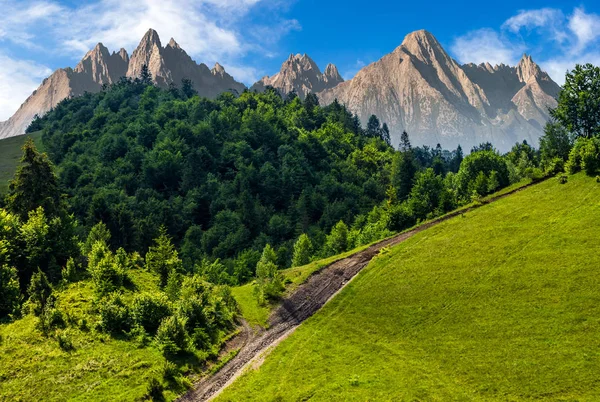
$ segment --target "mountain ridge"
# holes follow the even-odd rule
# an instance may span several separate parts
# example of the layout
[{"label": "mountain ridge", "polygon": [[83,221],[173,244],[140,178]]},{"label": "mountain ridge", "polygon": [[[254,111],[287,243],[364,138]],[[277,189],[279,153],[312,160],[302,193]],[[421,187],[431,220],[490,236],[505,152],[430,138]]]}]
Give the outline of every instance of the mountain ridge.
[{"label": "mountain ridge", "polygon": [[526,140],[535,146],[543,132],[543,126],[549,118],[548,108],[556,106],[556,98],[560,88],[527,54],[516,67],[492,66],[488,63],[477,65],[472,64],[460,65],[446,52],[432,34],[424,30],[409,33],[400,46],[390,53],[360,70],[354,78],[317,94],[323,103],[328,104],[337,99],[364,121],[374,114],[387,123],[391,131],[393,145],[397,144],[402,131],[407,130],[415,144],[434,146],[439,142],[443,147],[452,148],[460,144],[466,149],[483,142],[491,142],[501,150],[508,150],[515,142]]},{"label": "mountain ridge", "polygon": [[245,85],[238,82],[218,63],[212,71],[203,63],[197,64],[172,38],[166,46],[162,46],[158,33],[153,29],[149,29],[130,56],[123,47],[117,52],[111,52],[100,42],[85,55],[75,67],[60,68],[56,70],[34,91],[8,120],[0,123],[0,139],[23,134],[35,116],[45,114],[64,99],[83,95],[86,92],[99,92],[103,85],[115,84],[122,77],[134,78],[139,76],[143,65],[147,65],[156,85],[165,88],[172,83],[179,84],[184,77],[190,79],[201,96],[213,98],[222,92],[229,90],[240,92],[246,89]]}]

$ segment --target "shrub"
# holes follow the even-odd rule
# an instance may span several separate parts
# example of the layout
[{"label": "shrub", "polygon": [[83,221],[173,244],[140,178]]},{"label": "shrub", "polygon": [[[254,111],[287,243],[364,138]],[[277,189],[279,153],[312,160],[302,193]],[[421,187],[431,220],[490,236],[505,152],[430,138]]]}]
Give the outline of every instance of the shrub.
[{"label": "shrub", "polygon": [[71,338],[69,333],[66,331],[61,331],[56,334],[56,338],[58,342],[60,349],[66,352],[69,352],[74,350],[75,349]]},{"label": "shrub", "polygon": [[260,304],[264,304],[269,299],[277,299],[284,291],[283,279],[276,264],[277,257],[272,247],[268,243],[264,249],[261,258],[258,263],[256,268],[257,282],[257,287],[255,288],[256,296]]},{"label": "shrub", "polygon": [[189,337],[185,327],[185,319],[178,318],[176,314],[163,319],[157,331],[155,339],[158,346],[162,353],[166,355],[174,355],[181,351],[187,350]]},{"label": "shrub", "polygon": [[406,203],[401,204],[392,206],[389,211],[389,215],[388,220],[389,229],[395,231],[401,231],[411,227],[416,224],[416,220],[410,209]]},{"label": "shrub", "polygon": [[558,176],[558,182],[561,184],[566,184],[568,180],[568,176],[564,174]]},{"label": "shrub", "polygon": [[39,316],[43,313],[47,305],[52,303],[54,298],[52,294],[53,290],[45,273],[38,269],[36,273],[33,274],[28,290],[30,296],[28,302],[34,315]]},{"label": "shrub", "polygon": [[312,255],[312,244],[310,238],[306,234],[302,234],[298,239],[294,245],[292,261],[292,266],[296,267],[305,265],[309,263]]},{"label": "shrub", "polygon": [[0,320],[10,315],[18,313],[21,303],[22,298],[19,285],[19,281],[16,269],[0,263]]},{"label": "shrub", "polygon": [[146,389],[145,398],[157,402],[161,402],[165,400],[163,392],[164,392],[164,388],[162,384],[159,380],[155,378],[151,378],[149,381]]},{"label": "shrub", "polygon": [[550,175],[555,175],[564,172],[565,168],[565,163],[563,159],[558,157],[554,158],[548,162],[546,167],[545,172]]},{"label": "shrub", "polygon": [[139,293],[134,296],[131,308],[131,315],[133,323],[141,326],[149,333],[154,334],[158,328],[162,320],[171,314],[171,307],[167,296],[163,293]]},{"label": "shrub", "polygon": [[126,268],[122,260],[122,255],[117,257],[110,251],[105,243],[99,241],[94,243],[88,257],[88,269],[94,283],[96,290],[99,294],[106,294],[115,290],[122,286],[125,280],[126,274]]},{"label": "shrub", "polygon": [[78,272],[77,266],[73,258],[71,256],[67,262],[67,264],[63,268],[61,274],[63,281],[67,283],[73,282],[76,280],[77,274],[77,270]]},{"label": "shrub", "polygon": [[99,308],[100,324],[103,331],[111,333],[119,333],[129,331],[131,327],[131,315],[129,309],[122,299],[120,293],[114,292],[101,300]]},{"label": "shrub", "polygon": [[325,251],[327,255],[335,255],[343,252],[347,250],[348,242],[348,227],[343,221],[339,221],[332,229],[330,235],[327,236],[325,246]]}]

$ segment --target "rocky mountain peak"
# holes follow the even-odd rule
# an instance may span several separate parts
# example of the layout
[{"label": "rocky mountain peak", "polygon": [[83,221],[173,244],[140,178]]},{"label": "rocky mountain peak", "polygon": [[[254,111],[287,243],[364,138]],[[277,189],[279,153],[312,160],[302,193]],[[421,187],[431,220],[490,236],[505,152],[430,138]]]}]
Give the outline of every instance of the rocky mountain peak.
[{"label": "rocky mountain peak", "polygon": [[211,73],[214,75],[218,75],[223,76],[227,73],[226,72],[223,66],[217,62],[211,70]]},{"label": "rocky mountain peak", "polygon": [[127,63],[129,62],[129,56],[127,51],[123,48],[121,48],[118,53],[113,53],[113,55],[117,55],[120,58]]},{"label": "rocky mountain peak", "polygon": [[192,81],[200,96],[215,97],[225,91],[233,90],[240,93],[245,89],[244,85],[234,80],[218,63],[212,73],[205,64],[197,64],[172,38],[167,46],[163,49],[158,33],[151,28],[146,33],[130,57],[125,49],[111,53],[101,42],[87,53],[75,69],[67,68],[56,70],[50,77],[46,78],[38,88],[21,106],[19,110],[6,122],[0,122],[0,138],[10,137],[23,134],[35,115],[43,115],[65,98],[79,96],[87,92],[95,93],[101,90],[104,84],[111,84],[126,76],[132,78],[139,77],[143,64],[148,67],[154,81],[158,86],[165,87],[172,83],[179,85],[184,78]]},{"label": "rocky mountain peak", "polygon": [[425,30],[419,30],[406,35],[400,47],[405,49],[414,55],[421,59],[427,59],[434,55],[437,51],[446,54],[442,47],[435,37],[429,32]]},{"label": "rocky mountain peak", "polygon": [[171,38],[167,46],[176,49],[181,49],[180,45],[176,42],[174,38]]},{"label": "rocky mountain peak", "polygon": [[334,64],[329,63],[326,67],[325,70],[324,75],[326,78],[328,82],[342,82],[344,81],[340,74],[337,68]]},{"label": "rocky mountain peak", "polygon": [[535,63],[530,55],[524,54],[516,68],[517,74],[521,82],[526,83],[533,77],[539,78],[542,72],[539,66]]}]

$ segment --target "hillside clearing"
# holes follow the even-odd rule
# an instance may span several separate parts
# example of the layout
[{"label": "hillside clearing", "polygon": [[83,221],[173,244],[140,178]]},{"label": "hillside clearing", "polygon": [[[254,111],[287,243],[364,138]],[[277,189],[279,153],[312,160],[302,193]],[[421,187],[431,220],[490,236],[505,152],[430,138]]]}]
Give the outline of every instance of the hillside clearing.
[{"label": "hillside clearing", "polygon": [[599,249],[600,186],[592,179],[576,174],[564,186],[550,180],[477,210],[447,221],[418,234],[377,258],[330,303],[303,324],[268,356],[260,369],[248,372],[216,399],[221,401],[266,400],[516,400],[539,398],[554,400],[597,400],[600,396],[597,373],[600,362],[600,294],[600,256],[591,250]]}]

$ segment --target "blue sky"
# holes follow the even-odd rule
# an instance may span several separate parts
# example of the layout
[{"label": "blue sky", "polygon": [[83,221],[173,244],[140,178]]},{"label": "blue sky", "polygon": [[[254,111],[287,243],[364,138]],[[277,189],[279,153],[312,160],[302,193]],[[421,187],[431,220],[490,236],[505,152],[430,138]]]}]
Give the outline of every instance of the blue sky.
[{"label": "blue sky", "polygon": [[3,15],[0,19],[0,121],[8,118],[49,73],[59,67],[74,66],[88,50],[101,40],[112,51],[124,46],[130,53],[150,26],[158,31],[164,44],[173,36],[196,61],[212,65],[218,61],[238,80],[251,84],[261,76],[275,74],[290,53],[308,53],[322,68],[329,62],[336,64],[344,78],[350,78],[363,66],[378,59],[399,45],[407,33],[419,29],[426,29],[433,33],[452,56],[460,62],[483,62],[516,64],[523,52],[528,52],[559,83],[563,82],[564,72],[576,63],[589,62],[600,65],[600,2],[588,0],[578,2],[549,0],[485,2],[481,1],[431,1],[283,0],[142,0],[134,2],[119,0],[0,0],[0,9]]}]

